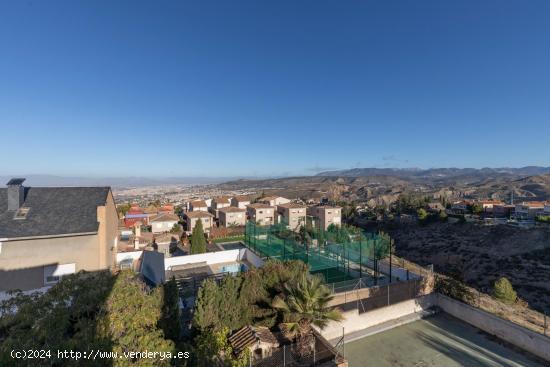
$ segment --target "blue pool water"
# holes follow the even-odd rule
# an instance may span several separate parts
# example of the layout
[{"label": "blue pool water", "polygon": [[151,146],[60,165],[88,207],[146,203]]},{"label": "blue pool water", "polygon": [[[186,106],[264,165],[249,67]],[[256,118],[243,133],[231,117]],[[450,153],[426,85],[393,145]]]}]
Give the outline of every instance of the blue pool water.
[{"label": "blue pool water", "polygon": [[222,267],[221,272],[224,273],[232,273],[232,274],[246,271],[247,270],[247,266],[244,264],[234,263],[236,264],[225,265]]}]

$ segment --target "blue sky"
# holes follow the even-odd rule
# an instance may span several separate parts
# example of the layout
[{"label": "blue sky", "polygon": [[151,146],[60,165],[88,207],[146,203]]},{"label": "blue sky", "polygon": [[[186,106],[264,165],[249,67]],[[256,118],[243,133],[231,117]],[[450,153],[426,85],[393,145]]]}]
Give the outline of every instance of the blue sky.
[{"label": "blue sky", "polygon": [[31,173],[90,176],[245,176],[313,174],[320,170],[359,167],[462,167],[550,165],[550,1],[246,1],[4,1],[0,3],[0,170],[4,174]]}]

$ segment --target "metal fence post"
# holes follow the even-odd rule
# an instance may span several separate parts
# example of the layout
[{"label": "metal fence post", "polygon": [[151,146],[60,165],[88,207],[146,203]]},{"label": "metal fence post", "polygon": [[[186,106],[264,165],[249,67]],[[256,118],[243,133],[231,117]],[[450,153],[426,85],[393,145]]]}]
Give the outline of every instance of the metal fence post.
[{"label": "metal fence post", "polygon": [[547,314],[545,310],[544,312],[544,335],[547,336],[547,327],[548,329],[547,320]]},{"label": "metal fence post", "polygon": [[287,366],[286,365],[286,345],[284,345],[283,348],[283,367]]},{"label": "metal fence post", "polygon": [[315,366],[316,360],[316,344],[314,341],[313,356],[313,366]]}]

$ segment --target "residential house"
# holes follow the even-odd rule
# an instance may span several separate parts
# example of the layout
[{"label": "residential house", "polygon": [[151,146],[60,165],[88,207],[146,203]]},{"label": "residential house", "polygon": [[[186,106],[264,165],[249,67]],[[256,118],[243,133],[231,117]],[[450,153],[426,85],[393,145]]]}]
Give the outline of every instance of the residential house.
[{"label": "residential house", "polygon": [[271,356],[273,351],[280,346],[280,344],[277,338],[267,327],[261,326],[253,326],[247,325],[237,331],[230,336],[229,335],[228,341],[231,346],[232,350],[236,356],[240,355],[244,352],[250,355],[252,361],[258,361]]},{"label": "residential house", "polygon": [[173,229],[174,225],[178,223],[179,219],[178,215],[167,213],[161,213],[150,219],[151,229],[152,233],[161,233],[168,232]]},{"label": "residential house", "polygon": [[247,205],[247,215],[249,219],[256,223],[260,225],[273,225],[275,222],[275,218],[276,212],[275,207],[271,206],[267,204],[259,203]]},{"label": "residential house", "polygon": [[214,216],[215,218],[219,218],[218,213],[221,208],[225,208],[230,206],[231,202],[229,197],[221,196],[223,197],[217,197],[212,200],[212,205],[211,203],[210,211]]},{"label": "residential house", "polygon": [[341,225],[341,216],[342,208],[337,206],[316,206],[308,208],[307,213],[312,217],[316,227],[325,230],[332,224],[339,226]]},{"label": "residential house", "polygon": [[170,204],[165,204],[158,208],[158,213],[165,213],[174,214],[175,212],[175,210],[174,205]]},{"label": "residential house", "polygon": [[535,201],[531,201],[529,202],[524,202],[517,204],[516,203],[514,216],[518,219],[533,219],[544,212],[545,206],[545,202]]},{"label": "residential house", "polygon": [[92,271],[108,269],[114,267],[118,237],[118,216],[113,196],[110,187],[23,187],[24,179],[13,179],[8,182],[7,187],[0,189],[0,291],[16,289],[25,290],[37,289],[55,284],[65,275],[74,273],[81,270]]},{"label": "residential house", "polygon": [[545,204],[544,208],[543,215],[550,216],[550,202],[549,202]]},{"label": "residential house", "polygon": [[498,206],[504,205],[504,202],[500,200],[497,200],[491,199],[489,200],[481,200],[476,203],[480,204],[482,206],[484,211],[487,212],[492,212],[494,208],[495,205]]},{"label": "residential house", "polygon": [[457,214],[464,214],[468,213],[469,209],[470,208],[468,208],[471,203],[467,201],[457,201],[451,204],[451,209],[452,213]]},{"label": "residential house", "polygon": [[189,204],[189,210],[192,211],[202,211],[207,212],[208,210],[208,206],[204,200],[194,200],[196,201],[191,201]]},{"label": "residential house", "polygon": [[238,226],[244,226],[246,223],[246,209],[243,209],[235,207],[226,207],[219,209],[219,224],[221,227]]},{"label": "residential house", "polygon": [[278,196],[269,196],[258,199],[258,203],[262,203],[275,207],[279,205],[284,204],[290,203],[290,200],[286,198]]},{"label": "residential house", "polygon": [[427,205],[428,209],[433,212],[439,212],[445,210],[445,207],[441,202],[437,201],[432,201],[434,202],[429,202]]},{"label": "residential house", "polygon": [[201,211],[193,211],[185,213],[186,221],[187,223],[186,228],[187,232],[192,232],[196,224],[199,219],[202,221],[202,225],[205,232],[209,232],[213,225],[213,215],[205,211],[199,210]]},{"label": "residential house", "polygon": [[508,218],[513,214],[514,214],[515,209],[515,205],[499,204],[495,204],[492,208],[492,212],[494,217],[499,218]]},{"label": "residential house", "polygon": [[297,230],[301,225],[305,225],[306,221],[307,210],[305,205],[294,203],[285,203],[277,206],[277,223],[285,223],[292,230]]},{"label": "residential house", "polygon": [[126,228],[132,228],[136,222],[140,222],[144,224],[148,224],[149,216],[145,211],[145,210],[140,207],[136,204],[132,204],[132,205],[125,215],[124,218],[124,224]]},{"label": "residential house", "polygon": [[243,195],[239,195],[241,196],[236,196],[231,199],[231,206],[243,209],[245,209],[247,208],[245,207],[251,203],[251,200],[249,196]]}]

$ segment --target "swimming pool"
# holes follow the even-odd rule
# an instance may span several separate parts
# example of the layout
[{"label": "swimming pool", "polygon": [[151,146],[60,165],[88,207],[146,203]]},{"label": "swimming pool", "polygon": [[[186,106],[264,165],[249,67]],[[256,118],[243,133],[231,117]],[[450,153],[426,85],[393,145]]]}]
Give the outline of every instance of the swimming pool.
[{"label": "swimming pool", "polygon": [[248,270],[248,268],[245,264],[237,263],[233,263],[235,264],[230,264],[222,266],[221,271],[221,273],[229,273],[233,274],[241,272],[244,272]]}]

